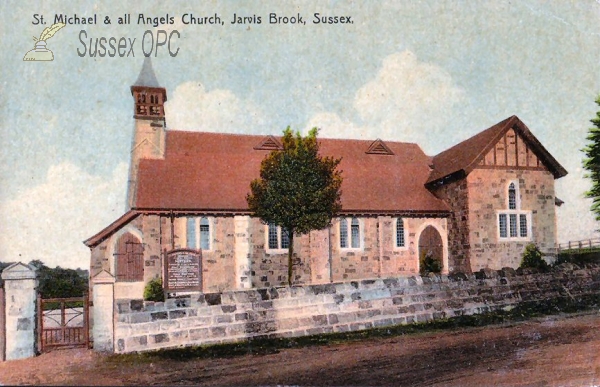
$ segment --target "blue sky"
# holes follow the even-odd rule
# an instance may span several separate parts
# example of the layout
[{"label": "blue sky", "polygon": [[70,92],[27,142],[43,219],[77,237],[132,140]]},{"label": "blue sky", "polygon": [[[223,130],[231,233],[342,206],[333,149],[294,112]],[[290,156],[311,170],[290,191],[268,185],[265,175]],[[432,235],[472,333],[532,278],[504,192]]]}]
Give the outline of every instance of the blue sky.
[{"label": "blue sky", "polygon": [[[144,62],[140,44],[145,30],[179,31],[179,54],[173,58],[164,49],[152,60],[159,82],[168,90],[167,125],[171,129],[267,134],[278,134],[289,125],[302,131],[311,126],[322,127],[321,136],[417,142],[428,155],[434,154],[510,116],[517,114],[570,174],[556,182],[557,196],[566,202],[558,211],[560,241],[590,238],[599,226],[589,211],[590,202],[582,197],[589,185],[580,166],[589,122],[598,108],[594,101],[600,90],[600,3],[592,0],[551,2],[527,0],[485,2],[429,1],[412,2],[298,1],[209,1],[200,3],[178,2],[92,2],[81,4],[75,1],[38,2],[13,0],[0,4],[1,91],[0,218],[0,261],[41,259],[51,266],[88,267],[89,251],[81,242],[124,213],[126,173],[133,125],[130,87]],[[44,26],[32,24],[34,14],[43,14],[50,26],[56,13],[89,17],[96,13],[99,25],[68,25],[46,42],[56,58],[51,62],[22,62],[23,55],[34,46],[32,37],[40,35]],[[135,57],[95,58],[77,56],[81,29],[91,38],[136,38]],[[185,13],[201,16],[220,15],[225,25],[182,25],[181,16]],[[355,23],[346,25],[316,25],[311,23],[316,12],[326,15],[350,15]],[[176,24],[155,27],[136,23],[139,12],[151,17],[172,16]],[[289,16],[302,15],[307,25],[270,25],[269,13]],[[262,17],[261,25],[230,25],[233,14]],[[117,25],[117,17],[130,12],[132,25]],[[102,23],[106,16],[111,18],[111,25]]]}]

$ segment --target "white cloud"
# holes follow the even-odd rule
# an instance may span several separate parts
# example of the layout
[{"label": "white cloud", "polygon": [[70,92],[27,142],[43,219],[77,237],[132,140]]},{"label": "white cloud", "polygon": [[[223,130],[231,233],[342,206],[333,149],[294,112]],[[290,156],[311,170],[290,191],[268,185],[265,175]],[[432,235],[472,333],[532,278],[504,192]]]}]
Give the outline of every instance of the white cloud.
[{"label": "white cloud", "polygon": [[178,86],[173,93],[173,97],[168,100],[165,106],[168,127],[178,130],[213,132],[236,133],[247,133],[259,130],[264,127],[264,115],[258,107],[251,102],[242,100],[230,91],[220,89],[207,91],[201,83],[193,82],[187,82]]},{"label": "white cloud", "polygon": [[324,138],[336,132],[345,137],[373,139],[378,138],[408,142],[415,142],[425,148],[438,135],[442,134],[445,126],[454,113],[454,107],[464,99],[464,91],[454,84],[449,73],[437,66],[419,61],[414,53],[407,51],[393,54],[385,58],[379,71],[373,78],[356,92],[353,105],[361,123],[354,123],[343,120],[334,113],[326,112],[315,115],[309,122],[309,127],[316,126],[321,127]]},{"label": "white cloud", "polygon": [[454,85],[451,76],[443,69],[431,64],[419,62],[415,54],[407,50],[401,53],[392,54],[384,59],[380,70],[374,79],[359,89],[356,95],[354,105],[363,120],[370,122],[394,122],[402,125],[407,120],[411,125],[429,121],[425,117],[429,119],[434,117],[424,116],[423,113],[434,112],[442,116],[436,121],[447,122],[442,113],[449,111],[455,103],[461,100],[464,91]]},{"label": "white cloud", "polygon": [[109,178],[91,175],[73,164],[67,162],[51,166],[48,170],[45,182],[39,185],[26,190],[16,198],[0,203],[0,216],[4,223],[0,237],[0,260],[5,262],[14,261],[28,262],[35,259],[41,260],[50,267],[58,266],[70,268],[89,268],[89,249],[82,242],[112,222],[124,212],[125,204],[125,191],[128,169],[127,163],[120,163]]},{"label": "white cloud", "polygon": [[326,112],[317,114],[310,119],[306,127],[306,132],[311,128],[316,127],[320,129],[319,134],[320,137],[331,138],[343,138],[366,139],[372,138],[374,131],[369,128],[357,125],[349,121],[345,121],[336,114],[334,113]]}]

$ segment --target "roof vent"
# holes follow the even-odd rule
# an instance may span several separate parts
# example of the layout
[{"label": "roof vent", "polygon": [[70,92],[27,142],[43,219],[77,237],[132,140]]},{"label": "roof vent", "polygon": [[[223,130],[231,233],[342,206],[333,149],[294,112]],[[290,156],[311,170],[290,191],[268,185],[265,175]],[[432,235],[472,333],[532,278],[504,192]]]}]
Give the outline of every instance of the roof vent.
[{"label": "roof vent", "polygon": [[371,144],[366,152],[368,154],[389,155],[394,155],[394,154],[388,146],[380,139],[377,139]]},{"label": "roof vent", "polygon": [[277,150],[283,150],[283,146],[280,143],[274,136],[270,135],[268,135],[258,144],[252,149],[257,150],[270,150],[268,151]]}]

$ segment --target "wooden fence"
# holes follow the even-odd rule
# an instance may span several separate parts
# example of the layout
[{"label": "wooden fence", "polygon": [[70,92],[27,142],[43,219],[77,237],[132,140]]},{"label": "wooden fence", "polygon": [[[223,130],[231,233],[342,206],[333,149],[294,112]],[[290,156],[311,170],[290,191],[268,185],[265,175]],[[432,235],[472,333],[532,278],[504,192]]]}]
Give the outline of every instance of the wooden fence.
[{"label": "wooden fence", "polygon": [[600,251],[600,237],[576,241],[571,241],[564,243],[558,244],[558,253],[566,253],[564,252],[573,253],[582,253],[587,252]]}]

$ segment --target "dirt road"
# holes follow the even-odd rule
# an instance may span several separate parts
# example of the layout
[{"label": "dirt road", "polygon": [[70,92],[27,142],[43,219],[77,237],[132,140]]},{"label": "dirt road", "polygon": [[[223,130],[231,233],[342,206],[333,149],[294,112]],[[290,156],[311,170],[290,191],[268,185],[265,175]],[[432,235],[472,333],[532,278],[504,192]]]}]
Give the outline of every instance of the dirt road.
[{"label": "dirt road", "polygon": [[148,362],[129,361],[120,363],[91,351],[75,349],[56,351],[31,359],[0,363],[0,384],[132,385],[274,386],[279,385],[326,386],[600,386],[600,313],[574,316],[553,316],[510,325],[427,333],[303,348],[283,349],[273,354],[181,361],[164,359]]}]

